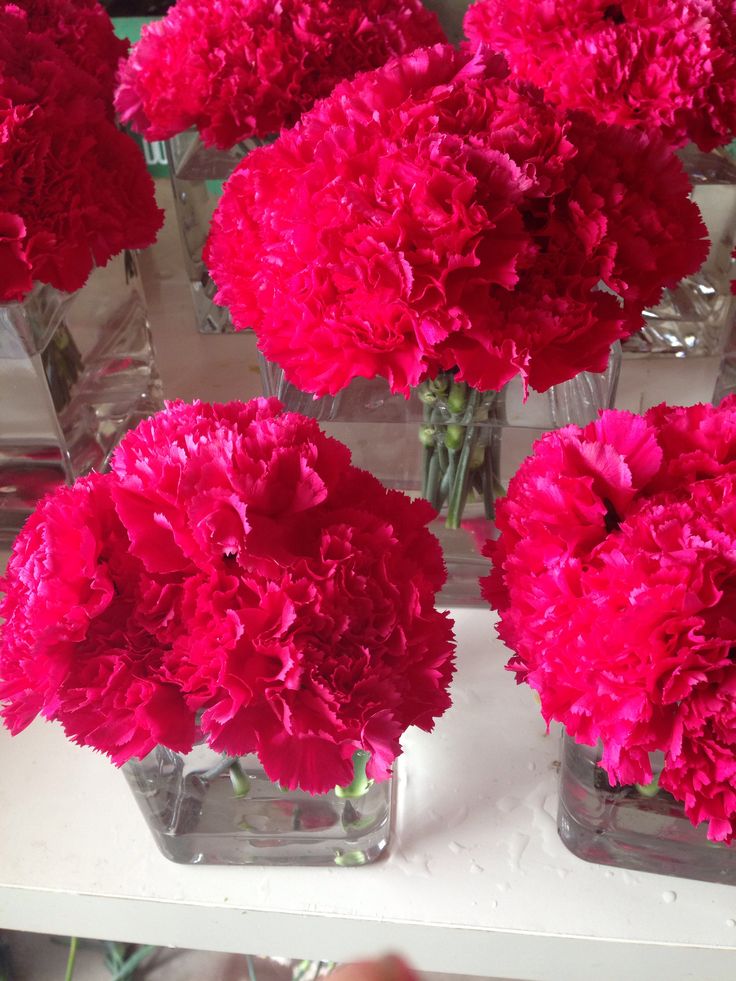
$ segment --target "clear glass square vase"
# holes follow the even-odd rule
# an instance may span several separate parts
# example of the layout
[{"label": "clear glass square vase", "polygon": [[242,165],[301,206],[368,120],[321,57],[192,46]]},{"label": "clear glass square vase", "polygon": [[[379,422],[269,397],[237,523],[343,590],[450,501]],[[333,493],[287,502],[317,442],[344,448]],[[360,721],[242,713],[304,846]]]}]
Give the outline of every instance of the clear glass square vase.
[{"label": "clear glass square vase", "polygon": [[394,779],[371,784],[360,796],[344,796],[340,789],[317,795],[281,788],[268,778],[254,754],[229,760],[200,744],[185,756],[159,746],[143,760],[131,760],[123,766],[124,774],[159,849],[165,857],[176,863],[229,865],[360,866],[377,860],[388,846],[392,823]]},{"label": "clear glass square vase", "polygon": [[635,786],[611,786],[603,769],[598,765],[601,755],[601,748],[579,745],[566,734],[563,738],[558,817],[558,831],[563,842],[572,853],[585,861],[628,869],[714,882],[736,884],[736,847],[710,841],[707,837],[705,823],[695,828],[685,815],[683,804],[661,789],[652,795]]}]

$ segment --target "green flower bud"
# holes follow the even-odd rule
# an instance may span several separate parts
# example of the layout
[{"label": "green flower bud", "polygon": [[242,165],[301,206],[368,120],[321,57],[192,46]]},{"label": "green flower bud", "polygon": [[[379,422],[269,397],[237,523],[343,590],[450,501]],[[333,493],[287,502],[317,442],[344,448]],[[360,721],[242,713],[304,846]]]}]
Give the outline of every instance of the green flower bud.
[{"label": "green flower bud", "polygon": [[448,408],[454,413],[459,413],[463,411],[467,405],[468,395],[468,389],[466,384],[462,383],[452,383],[447,400]]},{"label": "green flower bud", "polygon": [[455,424],[450,424],[446,427],[445,434],[445,444],[448,449],[455,450],[460,449],[463,443],[465,435],[465,427]]},{"label": "green flower bud", "polygon": [[420,401],[428,405],[432,405],[436,403],[437,399],[437,394],[430,388],[430,383],[425,381],[419,386],[417,390]]},{"label": "green flower bud", "polygon": [[482,444],[478,443],[472,448],[469,464],[469,470],[477,470],[483,465],[485,454],[485,448]]},{"label": "green flower bud", "polygon": [[435,445],[437,431],[435,427],[431,426],[421,426],[419,429],[419,439],[422,445],[426,447],[431,447]]},{"label": "green flower bud", "polygon": [[431,391],[441,395],[447,392],[450,386],[451,376],[445,373],[440,373],[435,379],[431,380],[427,383]]}]

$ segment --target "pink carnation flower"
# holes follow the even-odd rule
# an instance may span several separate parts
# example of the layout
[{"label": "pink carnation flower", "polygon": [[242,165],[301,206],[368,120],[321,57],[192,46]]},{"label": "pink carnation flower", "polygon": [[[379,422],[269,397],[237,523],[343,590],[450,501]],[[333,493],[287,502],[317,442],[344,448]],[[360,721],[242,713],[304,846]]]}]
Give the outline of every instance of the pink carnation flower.
[{"label": "pink carnation flower", "polygon": [[1,0],[0,9],[16,8],[25,12],[29,31],[41,35],[57,44],[77,67],[92,76],[100,87],[101,93],[110,106],[111,117],[118,61],[127,55],[130,42],[116,37],[112,22],[104,7],[96,0],[14,0],[10,3]]},{"label": "pink carnation flower", "polygon": [[140,151],[132,139],[118,130],[110,118],[111,106],[89,74],[77,66],[50,35],[31,32],[26,14],[14,5],[0,9],[0,253],[9,259],[0,263],[0,303],[21,300],[35,280],[45,282],[67,293],[82,287],[94,266],[101,266],[125,248],[142,248],[153,243],[164,215],[156,206],[153,183]]},{"label": "pink carnation flower", "polygon": [[[544,103],[539,91],[509,79],[505,59],[481,47],[474,54],[436,45],[342,84],[273,145],[250,153],[230,179],[213,221],[205,259],[219,289],[217,301],[229,307],[237,328],[254,327],[264,356],[282,365],[288,379],[309,393],[335,394],[356,377],[384,376],[393,390],[403,392],[440,370],[459,369],[457,377],[480,389],[497,389],[518,374],[540,391],[583,370],[603,371],[612,343],[639,328],[643,306],[658,302],[663,286],[698,268],[705,256],[704,227],[695,206],[688,199],[689,183],[678,161],[656,137],[594,123],[586,114],[565,114]],[[602,281],[624,301],[599,289]]]},{"label": "pink carnation flower", "polygon": [[531,0],[509,3],[505,0],[479,0],[470,7],[464,21],[465,32],[472,43],[485,43],[505,53],[515,74],[544,88],[547,98],[565,108],[589,110],[598,120],[659,132],[669,144],[680,146],[691,140],[705,151],[730,141],[736,128],[736,8],[732,1],[697,0],[570,0],[547,3]]},{"label": "pink carnation flower", "polygon": [[714,840],[732,841],[735,835],[736,793],[736,671],[731,663],[710,681],[699,686],[690,698],[683,702],[677,715],[672,739],[660,785],[678,798],[684,801],[686,812],[694,824],[709,820],[709,836]]},{"label": "pink carnation flower", "polygon": [[115,453],[111,476],[90,478],[46,500],[17,541],[8,570],[0,664],[5,719],[18,732],[40,712],[59,721],[74,739],[106,751],[117,764],[160,743],[183,752],[192,747],[196,719],[211,747],[234,756],[256,751],[270,777],[283,785],[317,793],[351,781],[354,751],[370,751],[368,776],[384,780],[400,750],[399,737],[410,724],[429,730],[450,703],[447,689],[453,670],[452,622],[433,605],[446,576],[439,544],[426,528],[434,513],[426,503],[383,488],[372,476],[351,466],[348,448],[324,435],[313,420],[281,412],[276,400],[212,405],[174,403],[127,435]]},{"label": "pink carnation flower", "polygon": [[168,646],[159,637],[162,623],[174,616],[175,594],[167,593],[164,581],[151,582],[140,562],[129,554],[129,539],[114,509],[110,493],[114,477],[91,475],[45,499],[28,521],[14,544],[5,579],[0,586],[7,594],[0,606],[0,613],[5,619],[0,646],[0,694],[5,722],[14,735],[39,715],[58,721],[73,741],[102,750],[120,765],[132,756],[144,756],[161,742],[175,750],[190,750],[195,735],[194,718],[177,686],[164,676],[162,658]]},{"label": "pink carnation flower", "polygon": [[[498,541],[486,544],[495,568],[483,584],[485,597],[500,614],[499,635],[514,652],[508,667],[539,693],[546,721],[559,720],[580,743],[603,742],[603,765],[613,783],[647,782],[652,776],[648,753],[660,749],[667,754],[662,784],[684,803],[693,822],[710,820],[710,836],[718,840],[736,837],[736,764],[726,735],[732,694],[732,652],[736,631],[736,398],[729,398],[720,407],[654,408],[643,419],[623,412],[606,412],[587,428],[570,427],[545,436],[511,482],[508,495],[497,507]],[[724,715],[721,729],[710,716],[722,702]]]},{"label": "pink carnation flower", "polygon": [[284,0],[276,5],[272,0],[178,0],[163,20],[143,27],[141,38],[121,68],[116,104],[120,116],[149,139],[165,139],[196,125],[206,144],[229,148],[242,139],[267,136],[293,124],[318,99],[328,94],[339,80],[385,63],[390,57],[446,39],[437,19],[416,0]]}]

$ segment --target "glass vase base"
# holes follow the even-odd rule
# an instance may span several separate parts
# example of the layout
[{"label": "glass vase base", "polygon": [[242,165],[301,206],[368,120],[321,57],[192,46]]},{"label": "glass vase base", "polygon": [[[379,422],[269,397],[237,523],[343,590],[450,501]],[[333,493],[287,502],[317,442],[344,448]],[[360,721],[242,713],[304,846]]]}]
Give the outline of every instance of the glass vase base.
[{"label": "glass vase base", "polygon": [[647,796],[634,786],[610,786],[604,771],[596,764],[601,755],[597,748],[578,745],[566,735],[563,741],[563,749],[558,817],[558,832],[565,846],[578,857],[588,862],[633,870],[705,881],[736,884],[736,849],[707,839],[705,825],[694,827],[684,814],[682,804],[660,789],[654,796]]},{"label": "glass vase base", "polygon": [[301,791],[283,790],[267,778],[255,757],[240,757],[239,779],[247,784],[247,793],[238,797],[228,772],[213,773],[212,760],[222,759],[203,746],[184,757],[159,747],[142,761],[132,760],[122,769],[161,853],[171,861],[182,864],[323,866],[358,866],[376,861],[385,852],[390,838],[393,794],[391,780],[372,785],[365,794],[356,798],[342,798],[334,791],[314,796]]}]

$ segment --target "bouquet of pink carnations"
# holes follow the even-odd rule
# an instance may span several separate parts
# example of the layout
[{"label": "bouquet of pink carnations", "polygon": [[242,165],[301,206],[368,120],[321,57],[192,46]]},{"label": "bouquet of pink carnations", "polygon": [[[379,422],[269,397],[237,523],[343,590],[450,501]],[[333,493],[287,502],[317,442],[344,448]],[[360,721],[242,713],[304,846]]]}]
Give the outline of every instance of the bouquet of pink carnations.
[{"label": "bouquet of pink carnations", "polygon": [[143,27],[141,38],[121,68],[116,104],[120,117],[149,139],[166,139],[195,126],[206,144],[227,148],[246,138],[268,136],[293,123],[320,98],[326,96],[340,80],[385,63],[390,57],[446,39],[435,15],[418,0],[249,0],[178,0],[163,20]]},{"label": "bouquet of pink carnations", "polygon": [[42,3],[0,4],[0,303],[21,301],[38,280],[70,293],[83,286],[91,271],[125,249],[143,248],[153,243],[164,216],[155,204],[154,187],[139,149],[129,136],[118,131],[113,121],[111,59],[123,53],[126,46],[113,37],[111,21],[103,9],[91,0],[46,0]]},{"label": "bouquet of pink carnations", "polygon": [[705,151],[729,142],[736,131],[736,4],[711,0],[590,0],[557,0],[553,3],[525,0],[511,4],[504,0],[479,0],[470,7],[465,18],[465,30],[472,43],[483,42],[506,54],[514,74],[543,88],[548,99],[564,108],[589,110],[600,121],[644,128],[661,134],[674,147],[692,141]]},{"label": "bouquet of pink carnations", "polygon": [[545,435],[519,470],[496,512],[500,538],[486,546],[495,568],[484,584],[485,596],[500,614],[499,635],[514,653],[508,667],[539,694],[544,719],[560,721],[578,743],[603,746],[602,765],[613,785],[651,782],[650,752],[665,753],[659,785],[681,801],[693,825],[707,820],[710,839],[731,842],[736,836],[736,399],[729,397],[721,406],[655,407],[643,417],[610,410],[584,429],[570,427]]},{"label": "bouquet of pink carnations", "polygon": [[[447,525],[458,528],[472,479],[499,472],[491,445],[479,445],[477,423],[487,422],[498,391],[515,376],[541,392],[584,371],[604,371],[614,342],[640,329],[643,308],[659,301],[663,289],[699,267],[707,252],[704,227],[680,163],[658,136],[598,123],[588,114],[562,111],[546,102],[540,90],[510,77],[506,59],[483,45],[474,52],[439,45],[414,52],[340,86],[271,146],[254,150],[231,176],[213,221],[204,259],[218,287],[217,302],[229,308],[236,329],[254,328],[265,357],[281,366],[288,381],[315,395],[335,395],[357,378],[385,377],[391,390],[407,395],[416,385],[429,412],[420,436],[424,445],[423,493],[438,509],[447,501]],[[493,478],[482,478],[487,514]]]},{"label": "bouquet of pink carnations", "polygon": [[354,754],[368,753],[367,777],[378,780],[389,777],[403,731],[411,724],[429,730],[451,702],[447,690],[453,671],[452,621],[434,608],[435,595],[446,577],[439,544],[426,528],[433,512],[426,503],[383,488],[375,478],[351,465],[348,448],[324,435],[314,421],[282,411],[275,399],[220,405],[174,403],[127,435],[114,454],[111,473],[90,475],[46,498],[18,535],[3,583],[0,695],[6,725],[16,734],[39,715],[60,722],[70,739],[107,753],[117,765],[163,746],[186,754],[200,736],[215,750],[232,757],[256,752],[268,776],[285,787],[319,793],[352,782]]}]

